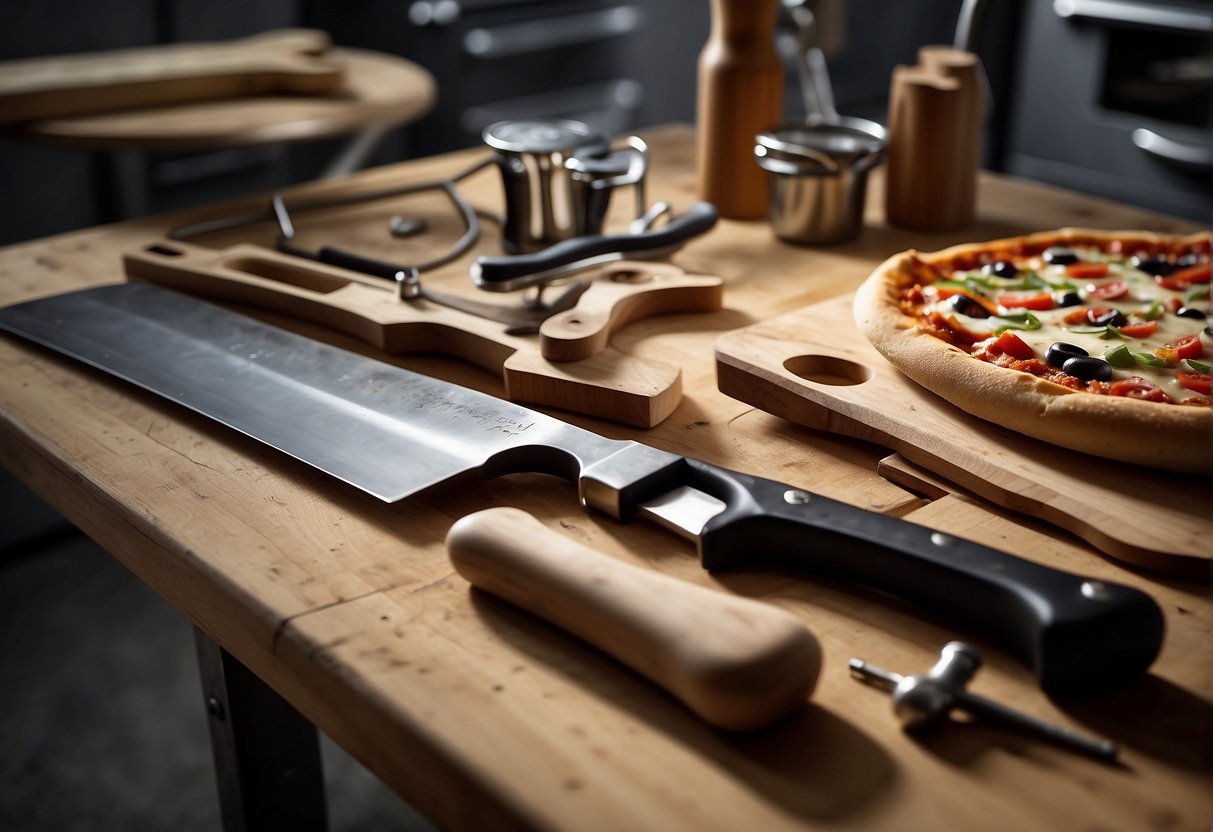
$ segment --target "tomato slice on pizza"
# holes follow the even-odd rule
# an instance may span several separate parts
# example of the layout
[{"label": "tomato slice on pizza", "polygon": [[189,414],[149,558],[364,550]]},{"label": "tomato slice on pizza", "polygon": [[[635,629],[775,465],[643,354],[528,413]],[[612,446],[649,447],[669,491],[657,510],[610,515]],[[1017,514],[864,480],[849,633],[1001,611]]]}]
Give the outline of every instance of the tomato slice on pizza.
[{"label": "tomato slice on pizza", "polygon": [[1115,459],[1180,471],[1209,471],[1211,424],[1209,366],[1213,361],[1213,329],[1209,327],[1210,238],[1207,232],[1188,236],[1066,229],[1029,236],[957,246],[930,255],[908,250],[889,259],[861,286],[855,301],[856,322],[878,350],[911,378],[974,414],[1052,443]]}]

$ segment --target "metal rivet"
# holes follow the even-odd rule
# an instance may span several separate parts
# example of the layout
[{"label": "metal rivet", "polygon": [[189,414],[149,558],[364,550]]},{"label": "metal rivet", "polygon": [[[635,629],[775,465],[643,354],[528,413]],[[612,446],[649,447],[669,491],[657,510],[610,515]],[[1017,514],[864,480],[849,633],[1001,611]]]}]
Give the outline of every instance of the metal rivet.
[{"label": "metal rivet", "polygon": [[933,532],[930,537],[930,541],[935,545],[942,547],[952,546],[956,544],[957,540],[951,536],[938,532]]},{"label": "metal rivet", "polygon": [[216,719],[221,721],[225,719],[226,713],[222,703],[216,696],[211,696],[206,699],[206,707],[209,714]]},{"label": "metal rivet", "polygon": [[803,505],[809,503],[811,499],[811,495],[807,492],[797,489],[790,489],[784,493],[783,497],[786,503],[793,505]]},{"label": "metal rivet", "polygon": [[397,285],[397,295],[400,300],[409,300],[421,297],[421,291],[420,273],[416,268],[410,267],[396,272],[395,277]]},{"label": "metal rivet", "polygon": [[1080,585],[1080,592],[1085,598],[1095,601],[1108,601],[1111,597],[1111,593],[1108,586],[1101,581],[1087,580]]}]

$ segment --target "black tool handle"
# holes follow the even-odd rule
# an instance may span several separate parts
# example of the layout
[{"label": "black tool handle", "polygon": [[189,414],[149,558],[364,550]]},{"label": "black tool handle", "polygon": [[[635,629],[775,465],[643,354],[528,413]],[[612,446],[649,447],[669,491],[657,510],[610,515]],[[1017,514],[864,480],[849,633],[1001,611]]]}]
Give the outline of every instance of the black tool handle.
[{"label": "black tool handle", "polygon": [[483,256],[478,258],[474,272],[475,282],[483,288],[491,289],[495,286],[531,275],[539,274],[584,259],[617,252],[630,253],[674,247],[710,230],[716,223],[718,216],[714,205],[707,202],[696,202],[683,213],[657,229],[634,234],[592,235],[577,237],[562,241],[535,253],[509,256]]},{"label": "black tool handle", "polygon": [[1165,626],[1160,608],[1148,595],[1134,588],[1064,572],[920,526],[766,480],[690,460],[691,485],[722,500],[727,508],[707,522],[700,539],[701,562],[710,570],[755,565],[806,568],[828,577],[855,582],[895,595],[963,623],[993,639],[1033,668],[1043,688],[1052,693],[1088,693],[1121,683],[1145,671],[1160,651]]}]

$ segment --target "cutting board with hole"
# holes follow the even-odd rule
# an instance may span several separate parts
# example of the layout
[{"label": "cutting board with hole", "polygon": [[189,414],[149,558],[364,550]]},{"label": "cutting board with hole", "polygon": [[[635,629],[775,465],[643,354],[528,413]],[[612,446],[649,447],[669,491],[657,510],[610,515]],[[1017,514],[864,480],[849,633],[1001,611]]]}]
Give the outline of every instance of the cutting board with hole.
[{"label": "cutting board with hole", "polygon": [[913,466],[897,463],[882,467],[887,477],[907,483],[906,472],[917,466],[998,504],[1067,529],[1113,558],[1143,568],[1189,578],[1208,579],[1213,550],[1213,523],[1210,519],[1210,484],[1208,478],[1154,470],[1101,459],[1045,443],[974,417],[909,380],[884,359],[854,326],[849,296],[817,304],[722,336],[716,346],[718,385],[721,392],[792,422],[870,441],[892,449]]},{"label": "cutting board with hole", "polygon": [[0,64],[0,124],[187,102],[272,93],[326,94],[337,90],[343,79],[344,67],[339,55],[326,51],[331,44],[328,35],[320,30],[284,29],[236,40],[210,43],[185,43],[28,59]]},{"label": "cutting board with hole", "polygon": [[[505,324],[422,299],[401,301],[393,283],[248,243],[217,250],[178,241],[157,241],[123,254],[126,275],[192,294],[260,307],[310,320],[354,336],[390,354],[431,353],[455,357],[503,376],[507,399],[571,411],[643,428],[653,427],[669,416],[681,401],[681,369],[673,364],[631,356],[608,345],[609,333],[639,317],[673,311],[709,311],[721,307],[723,282],[718,277],[686,274],[667,264],[622,263],[598,277],[578,301],[573,319],[565,315],[547,319],[554,331],[541,330],[542,338],[508,334]],[[547,344],[563,351],[559,361],[547,356]],[[611,281],[611,275],[627,276],[627,280]]]}]

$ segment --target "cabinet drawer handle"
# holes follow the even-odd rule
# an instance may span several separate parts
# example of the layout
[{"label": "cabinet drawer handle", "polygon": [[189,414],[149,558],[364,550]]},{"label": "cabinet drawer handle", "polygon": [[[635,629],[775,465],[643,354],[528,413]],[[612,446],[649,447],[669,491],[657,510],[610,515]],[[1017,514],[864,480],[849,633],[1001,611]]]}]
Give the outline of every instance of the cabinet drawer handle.
[{"label": "cabinet drawer handle", "polygon": [[1213,32],[1213,14],[1207,11],[1161,4],[1139,2],[1135,0],[1054,0],[1053,7],[1055,13],[1063,19],[1084,18],[1103,23],[1129,25],[1204,33]]},{"label": "cabinet drawer handle", "polygon": [[1178,142],[1167,138],[1149,129],[1139,128],[1132,132],[1133,145],[1150,155],[1168,162],[1207,171],[1213,170],[1213,155],[1207,146],[1195,145]]},{"label": "cabinet drawer handle", "polygon": [[534,52],[545,51],[622,36],[638,30],[644,22],[643,10],[631,5],[619,5],[607,9],[553,17],[542,20],[471,29],[464,37],[463,48],[466,54],[485,60],[497,59]]}]

